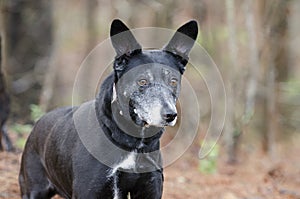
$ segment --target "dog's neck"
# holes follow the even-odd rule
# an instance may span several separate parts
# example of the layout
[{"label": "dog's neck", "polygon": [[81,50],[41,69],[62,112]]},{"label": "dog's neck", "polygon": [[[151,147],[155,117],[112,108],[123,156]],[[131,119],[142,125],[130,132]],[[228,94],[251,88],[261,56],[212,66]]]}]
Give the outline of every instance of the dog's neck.
[{"label": "dog's neck", "polygon": [[[113,143],[122,148],[128,151],[135,151],[144,153],[159,150],[160,144],[159,140],[165,128],[150,127],[146,129],[135,125],[131,125],[132,121],[120,114],[120,110],[117,104],[111,104],[112,99],[113,85],[114,79],[112,74],[104,81],[109,81],[101,87],[101,91],[96,99],[96,112],[98,120],[102,129],[106,135]],[[149,134],[149,132],[154,132],[151,137],[142,138],[145,136],[141,133]],[[120,124],[125,124],[123,125],[120,128]],[[125,125],[128,121],[129,125]],[[105,92],[102,91],[105,90]]]}]

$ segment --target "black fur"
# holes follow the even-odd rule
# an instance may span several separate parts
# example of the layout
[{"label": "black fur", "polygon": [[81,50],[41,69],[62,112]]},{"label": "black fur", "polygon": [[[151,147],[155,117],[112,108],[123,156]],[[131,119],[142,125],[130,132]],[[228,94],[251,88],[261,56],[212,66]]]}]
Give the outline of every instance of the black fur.
[{"label": "black fur", "polygon": [[[85,146],[79,137],[74,122],[74,115],[79,111],[80,107],[70,107],[57,109],[48,113],[38,121],[28,139],[22,158],[19,180],[23,199],[36,198],[50,198],[57,193],[66,198],[115,198],[115,185],[118,189],[118,198],[126,199],[129,192],[131,199],[151,198],[156,199],[162,198],[163,178],[160,153],[156,153],[152,156],[146,156],[143,161],[137,157],[135,167],[126,171],[119,170],[111,176],[112,168],[98,161]],[[82,118],[82,122],[86,124],[88,129],[89,120],[96,119],[99,125],[99,129],[92,129],[97,133],[101,133],[116,146],[126,151],[142,154],[159,151],[160,144],[159,140],[165,128],[157,126],[150,126],[145,130],[154,133],[148,137],[135,137],[124,132],[116,122],[120,120],[124,124],[128,123],[131,131],[141,132],[144,128],[145,123],[133,122],[131,117],[125,114],[119,114],[123,106],[119,100],[114,101],[113,90],[114,85],[131,69],[143,64],[160,64],[167,65],[178,71],[183,71],[184,64],[178,61],[178,55],[165,49],[156,51],[142,51],[140,46],[126,26],[119,20],[114,20],[111,29],[112,42],[117,54],[114,64],[114,71],[103,83],[96,99],[83,105],[91,109],[95,108],[96,118],[88,117]],[[123,153],[115,153],[113,159],[117,163],[125,159]],[[101,145],[101,139],[98,148],[104,155],[113,153]],[[197,25],[194,21],[188,32],[192,31],[193,37],[197,31]],[[177,97],[177,87],[168,90],[174,98]],[[137,172],[148,167],[153,169],[148,172]],[[117,35],[121,33],[122,37]],[[156,85],[147,85],[150,87]]]}]

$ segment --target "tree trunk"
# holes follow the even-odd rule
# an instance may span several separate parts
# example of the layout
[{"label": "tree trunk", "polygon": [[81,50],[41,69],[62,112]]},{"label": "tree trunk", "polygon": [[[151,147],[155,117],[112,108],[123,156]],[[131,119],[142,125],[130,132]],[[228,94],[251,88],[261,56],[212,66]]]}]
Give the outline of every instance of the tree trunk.
[{"label": "tree trunk", "polygon": [[262,133],[263,135],[263,150],[268,153],[271,157],[275,157],[276,151],[275,141],[278,134],[281,131],[279,118],[280,112],[278,95],[279,97],[278,88],[279,82],[284,80],[287,78],[288,70],[288,63],[286,42],[287,36],[287,19],[288,1],[284,0],[275,0],[271,2],[266,0],[260,1],[261,13],[263,21],[262,27],[264,36],[264,47],[262,50],[261,62],[265,69],[265,81],[264,114],[264,129]]},{"label": "tree trunk", "polygon": [[260,66],[258,54],[257,39],[256,34],[256,30],[254,14],[255,9],[254,8],[254,2],[251,0],[246,0],[244,6],[245,11],[246,15],[246,29],[248,33],[249,55],[249,64],[247,68],[249,69],[248,78],[245,91],[245,97],[246,101],[244,110],[244,114],[242,118],[242,125],[248,125],[248,124],[252,118],[254,113],[255,105],[257,90],[258,78]]},{"label": "tree trunk", "polygon": [[43,82],[48,64],[49,54],[51,50],[52,40],[52,14],[51,1],[45,0],[31,0],[27,1],[23,0],[17,1],[3,0],[1,6],[2,24],[2,28],[5,44],[4,48],[5,52],[5,65],[7,73],[9,86],[9,90],[11,94],[12,102],[12,115],[23,120],[29,118],[30,113],[29,104],[38,104]]},{"label": "tree trunk", "polygon": [[226,5],[227,21],[229,33],[228,45],[229,53],[229,58],[230,62],[228,67],[231,67],[230,71],[233,71],[228,75],[227,92],[227,110],[228,110],[227,114],[225,130],[226,147],[227,149],[228,163],[235,163],[237,159],[237,150],[239,139],[241,132],[240,128],[238,127],[237,122],[235,116],[236,90],[236,79],[237,73],[236,73],[238,66],[238,55],[236,35],[235,12],[235,4],[234,0],[226,0]]},{"label": "tree trunk", "polygon": [[1,152],[4,148],[2,144],[3,142],[6,147],[7,151],[11,151],[14,150],[12,143],[7,133],[6,124],[6,122],[8,118],[10,110],[9,96],[8,95],[6,92],[4,76],[2,72],[2,38],[0,35],[0,150]]}]

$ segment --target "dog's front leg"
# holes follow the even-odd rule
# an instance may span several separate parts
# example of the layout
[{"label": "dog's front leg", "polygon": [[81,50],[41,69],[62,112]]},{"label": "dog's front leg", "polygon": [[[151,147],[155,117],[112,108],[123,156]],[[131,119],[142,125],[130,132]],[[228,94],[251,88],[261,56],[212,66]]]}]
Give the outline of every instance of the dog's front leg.
[{"label": "dog's front leg", "polygon": [[130,192],[131,199],[141,199],[139,198],[148,199],[160,199],[162,198],[163,184],[163,175],[161,171],[156,171],[149,173],[141,174],[140,173],[141,177],[133,191]]},{"label": "dog's front leg", "polygon": [[[106,178],[106,176],[100,174],[102,173],[100,172],[91,171],[90,173],[85,172],[85,173],[78,178],[74,180],[73,190],[72,195],[72,199],[112,199],[114,194],[113,189],[113,183]],[[90,174],[92,173],[93,175]]]},{"label": "dog's front leg", "polygon": [[96,190],[93,188],[84,187],[84,185],[82,185],[82,188],[86,189],[84,190],[74,191],[72,195],[72,199],[99,199],[106,198],[108,199],[113,198],[113,192],[110,190],[109,189],[101,191]]}]

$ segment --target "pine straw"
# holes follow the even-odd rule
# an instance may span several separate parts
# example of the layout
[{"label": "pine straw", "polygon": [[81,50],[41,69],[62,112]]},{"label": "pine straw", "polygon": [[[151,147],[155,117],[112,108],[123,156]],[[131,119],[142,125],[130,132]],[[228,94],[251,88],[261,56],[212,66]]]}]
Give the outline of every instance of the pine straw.
[{"label": "pine straw", "polygon": [[20,194],[18,182],[18,178],[20,158],[20,154],[16,154],[4,152],[0,152],[0,198],[13,199],[17,198],[19,199],[20,198]]}]

